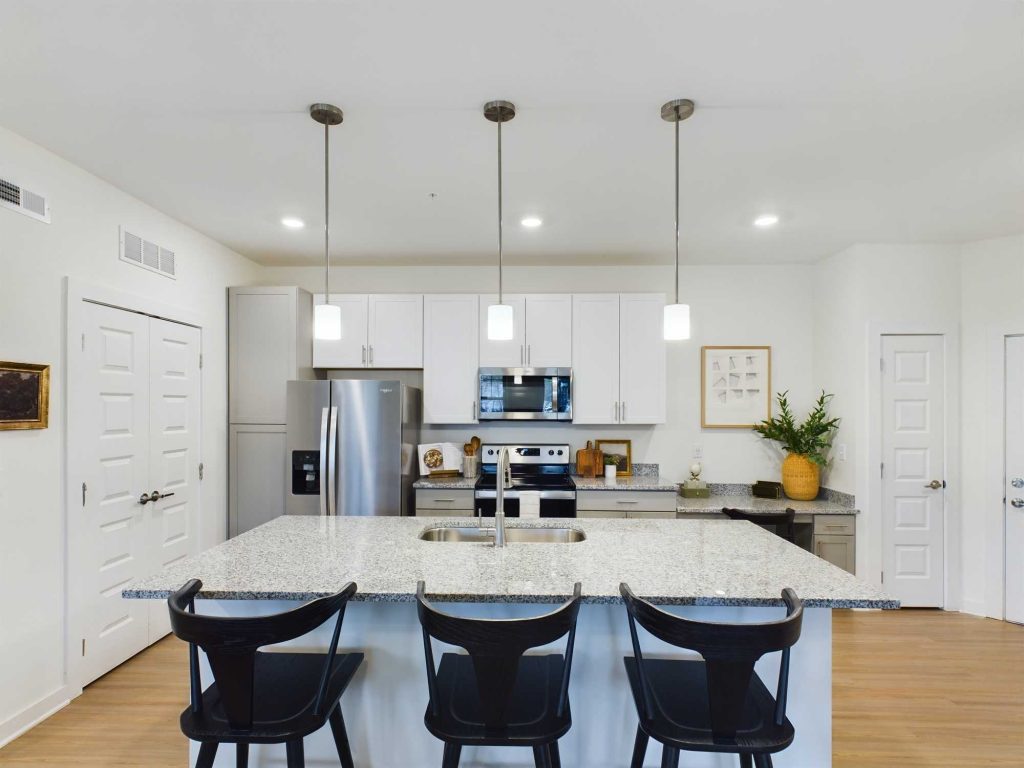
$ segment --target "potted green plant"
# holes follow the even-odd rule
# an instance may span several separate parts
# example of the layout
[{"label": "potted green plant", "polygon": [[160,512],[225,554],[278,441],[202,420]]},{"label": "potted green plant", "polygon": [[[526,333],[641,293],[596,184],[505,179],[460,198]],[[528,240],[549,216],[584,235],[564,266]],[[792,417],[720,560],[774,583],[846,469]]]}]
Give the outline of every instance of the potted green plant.
[{"label": "potted green plant", "polygon": [[776,442],[788,453],[782,464],[782,482],[784,491],[789,498],[799,500],[810,500],[816,498],[820,485],[820,469],[826,466],[833,436],[841,419],[828,417],[827,408],[833,396],[822,391],[813,408],[802,423],[797,423],[788,401],[788,391],[777,394],[779,414],[760,423],[752,429],[762,437]]}]

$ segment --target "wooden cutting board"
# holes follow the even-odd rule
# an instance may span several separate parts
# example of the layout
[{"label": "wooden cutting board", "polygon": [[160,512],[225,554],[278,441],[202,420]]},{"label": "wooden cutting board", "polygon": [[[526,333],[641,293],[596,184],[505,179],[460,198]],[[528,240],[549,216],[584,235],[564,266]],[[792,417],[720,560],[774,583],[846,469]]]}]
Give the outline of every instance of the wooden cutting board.
[{"label": "wooden cutting board", "polygon": [[600,449],[592,448],[592,441],[588,441],[586,447],[578,450],[576,456],[576,474],[582,477],[595,477],[599,474],[603,474],[603,453]]}]

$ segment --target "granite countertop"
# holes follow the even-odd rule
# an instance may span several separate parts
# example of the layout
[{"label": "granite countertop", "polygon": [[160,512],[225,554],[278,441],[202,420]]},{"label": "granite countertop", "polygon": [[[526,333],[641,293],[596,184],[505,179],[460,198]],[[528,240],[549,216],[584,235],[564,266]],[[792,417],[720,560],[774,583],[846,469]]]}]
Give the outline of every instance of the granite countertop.
[{"label": "granite countertop", "polygon": [[413,483],[413,489],[429,489],[446,490],[463,489],[470,490],[474,489],[478,478],[474,477],[469,478],[461,476],[446,478],[436,478],[422,477]]},{"label": "granite countertop", "polygon": [[720,513],[723,507],[731,508],[752,513],[764,513],[781,512],[788,508],[792,508],[799,514],[833,514],[854,515],[859,514],[859,510],[841,501],[818,500],[802,501],[787,499],[767,499],[744,495],[713,495],[705,499],[679,497],[677,505],[677,514],[695,514]]},{"label": "granite countertop", "polygon": [[429,596],[440,601],[552,603],[568,599],[573,583],[580,580],[585,603],[618,603],[620,582],[625,581],[639,594],[659,604],[767,606],[781,605],[780,591],[791,586],[810,608],[898,608],[898,602],[885,593],[749,522],[725,520],[518,520],[509,527],[573,527],[586,533],[586,541],[568,544],[517,543],[498,550],[488,543],[425,542],[418,539],[420,532],[429,527],[466,525],[464,520],[425,520],[406,517],[332,517],[282,516],[194,557],[177,562],[156,575],[136,581],[121,593],[127,598],[162,599],[192,577],[203,580],[202,598],[305,600],[332,593],[351,580],[358,584],[356,600],[380,602],[412,602],[417,581],[425,579]]},{"label": "granite countertop", "polygon": [[626,490],[633,491],[664,491],[678,492],[678,482],[661,476],[634,475],[625,477],[617,477],[614,483],[608,483],[603,476],[594,478],[576,476],[573,478],[578,491],[591,491],[595,490],[604,491]]}]

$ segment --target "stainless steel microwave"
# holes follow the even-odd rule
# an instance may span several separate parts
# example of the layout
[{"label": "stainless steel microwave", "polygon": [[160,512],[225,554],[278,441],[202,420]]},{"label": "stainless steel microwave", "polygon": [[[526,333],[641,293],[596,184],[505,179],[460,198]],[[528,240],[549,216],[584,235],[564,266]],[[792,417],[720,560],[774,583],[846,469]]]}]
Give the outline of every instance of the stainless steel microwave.
[{"label": "stainless steel microwave", "polygon": [[570,368],[479,368],[479,420],[547,420],[572,421],[572,372]]}]

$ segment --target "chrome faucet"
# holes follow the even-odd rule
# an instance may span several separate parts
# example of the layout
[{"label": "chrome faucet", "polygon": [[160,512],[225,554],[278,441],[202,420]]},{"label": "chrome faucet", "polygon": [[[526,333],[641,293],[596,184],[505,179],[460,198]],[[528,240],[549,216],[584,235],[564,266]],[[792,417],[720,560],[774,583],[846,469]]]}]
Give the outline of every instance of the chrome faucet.
[{"label": "chrome faucet", "polygon": [[505,528],[505,507],[504,490],[512,488],[511,466],[509,450],[507,446],[502,446],[498,453],[496,471],[496,495],[494,547],[505,547],[506,543]]}]

